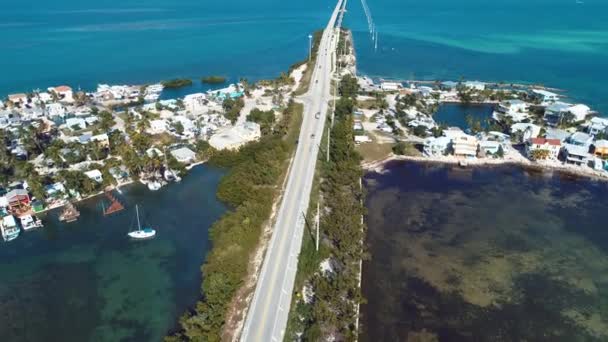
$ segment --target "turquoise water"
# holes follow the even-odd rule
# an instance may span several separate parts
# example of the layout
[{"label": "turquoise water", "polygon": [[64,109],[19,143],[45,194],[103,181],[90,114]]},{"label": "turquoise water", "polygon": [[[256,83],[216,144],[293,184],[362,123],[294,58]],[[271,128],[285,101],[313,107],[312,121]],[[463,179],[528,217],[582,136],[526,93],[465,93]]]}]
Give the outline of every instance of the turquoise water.
[{"label": "turquoise water", "polygon": [[[209,248],[208,229],[226,209],[215,197],[215,191],[223,172],[217,169],[201,166],[195,168],[178,184],[173,184],[154,193],[140,185],[128,186],[117,196],[127,209],[108,217],[102,217],[100,198],[76,204],[82,215],[77,222],[68,224],[58,223],[56,210],[40,217],[46,222],[44,228],[22,234],[17,240],[0,245],[0,341],[20,342],[25,341],[158,341],[176,325],[177,319],[199,299],[201,279],[200,267]],[[144,223],[157,229],[157,235],[153,240],[131,241],[125,234],[134,227],[134,204],[140,204]]]},{"label": "turquoise water", "polygon": [[604,76],[608,74],[608,2],[601,0],[585,0],[583,4],[577,4],[575,0],[509,0],[495,1],[473,0],[454,1],[448,0],[419,1],[415,0],[367,0],[379,33],[379,49],[374,53],[360,1],[349,1],[349,13],[345,22],[354,32],[358,56],[358,69],[362,72],[373,76],[404,79],[458,79],[462,76],[471,79],[498,81],[515,81],[539,83],[568,90],[567,95],[589,104],[608,115],[608,89],[605,85]]},{"label": "turquoise water", "polygon": [[326,1],[316,0],[295,2],[234,0],[229,3],[213,1],[182,0],[178,1],[105,0],[92,3],[73,0],[48,1],[34,0],[28,2],[0,1],[0,41],[4,42],[0,61],[0,95],[66,83],[74,87],[93,88],[97,83],[150,82],[179,77],[198,78],[212,74],[237,79],[241,77],[258,78],[275,76],[306,56],[308,51],[308,33],[325,25],[332,5]]},{"label": "turquoise water", "polygon": [[[93,4],[70,0],[53,1],[34,0],[26,2],[0,2],[0,39],[4,46],[0,60],[0,95],[64,83],[89,89],[101,82],[149,82],[178,77],[198,78],[210,74],[221,74],[233,80],[242,77],[253,79],[273,76],[307,55],[308,33],[324,25],[333,5],[333,1],[234,0],[228,5],[221,2],[186,0],[175,2],[152,0],[97,1]],[[591,104],[596,109],[608,114],[608,92],[603,76],[608,74],[608,2],[601,0],[586,0],[582,5],[573,0],[509,0],[494,2],[479,0],[452,1],[367,0],[380,34],[379,52],[374,52],[369,35],[365,33],[366,23],[360,1],[350,0],[345,24],[354,30],[360,71],[378,77],[431,79],[456,79],[463,76],[469,79],[534,82],[565,89],[575,99]]]}]

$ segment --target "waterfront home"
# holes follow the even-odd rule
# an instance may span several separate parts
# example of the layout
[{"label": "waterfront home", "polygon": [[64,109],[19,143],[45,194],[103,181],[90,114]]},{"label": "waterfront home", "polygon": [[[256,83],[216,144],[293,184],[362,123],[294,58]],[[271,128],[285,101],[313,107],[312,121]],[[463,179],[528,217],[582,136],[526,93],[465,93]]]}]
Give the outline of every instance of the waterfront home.
[{"label": "waterfront home", "polygon": [[547,151],[547,159],[552,160],[557,160],[562,146],[561,141],[558,139],[534,138],[530,138],[526,145],[526,155],[531,159],[535,159],[535,152],[540,150]]},{"label": "waterfront home", "polygon": [[571,135],[571,133],[567,131],[560,129],[548,127],[546,130],[545,138],[550,139],[557,139],[561,141],[562,143],[566,141]]},{"label": "waterfront home", "polygon": [[51,103],[47,105],[46,104],[45,110],[48,116],[51,117],[64,117],[66,113],[66,108],[60,103]]},{"label": "waterfront home", "polygon": [[463,86],[466,88],[474,90],[482,91],[486,89],[486,83],[477,81],[468,81],[463,84]]},{"label": "waterfront home", "polygon": [[566,163],[581,166],[587,164],[591,157],[589,153],[589,148],[584,146],[575,145],[569,144],[565,144],[563,149],[565,161]]},{"label": "waterfront home", "polygon": [[160,157],[164,157],[164,153],[159,149],[155,147],[150,147],[150,148],[146,150],[146,155],[150,158]]},{"label": "waterfront home", "polygon": [[565,115],[572,106],[571,104],[562,102],[555,102],[546,107],[543,119],[547,125],[554,127],[560,125]]},{"label": "waterfront home", "polygon": [[44,104],[51,102],[53,99],[51,95],[47,92],[41,92],[36,94],[37,99],[39,103],[46,103]]},{"label": "waterfront home", "polygon": [[440,89],[445,90],[452,90],[457,88],[459,84],[458,82],[450,81],[445,81],[440,83]]},{"label": "waterfront home", "polygon": [[8,211],[13,214],[19,215],[28,211],[32,208],[30,206],[31,200],[29,194],[26,190],[22,189],[15,189],[8,192],[5,196],[8,204]]},{"label": "waterfront home", "polygon": [[8,99],[10,103],[17,105],[19,105],[27,103],[28,101],[27,95],[24,93],[16,93],[18,94],[14,94],[8,95]]},{"label": "waterfront home", "polygon": [[57,182],[52,184],[45,186],[45,192],[47,196],[47,197],[52,198],[64,197],[64,198],[68,196],[67,193],[65,186],[61,183]]},{"label": "waterfront home", "polygon": [[113,167],[109,169],[109,172],[116,181],[120,182],[124,182],[128,180],[129,176],[128,169],[123,165],[122,165],[118,167]]},{"label": "waterfront home", "polygon": [[67,128],[73,131],[81,130],[82,129],[86,128],[86,122],[84,119],[80,118],[69,118],[65,120],[65,124]]},{"label": "waterfront home", "polygon": [[476,158],[478,151],[478,141],[476,137],[464,134],[456,137],[452,141],[452,148],[454,156],[466,158]]},{"label": "waterfront home", "polygon": [[608,140],[598,140],[593,143],[593,154],[598,157],[604,159],[608,159]]},{"label": "waterfront home", "polygon": [[58,96],[60,101],[69,102],[73,102],[73,93],[72,88],[68,86],[62,85],[63,86],[51,87],[47,89],[50,93],[54,93]]},{"label": "waterfront home", "polygon": [[510,126],[510,130],[513,135],[520,135],[522,139],[518,139],[518,143],[524,142],[531,138],[535,138],[539,136],[542,128],[540,126],[530,123],[516,123]]},{"label": "waterfront home", "polygon": [[206,108],[207,98],[206,94],[200,93],[194,93],[196,94],[191,94],[184,97],[183,102],[186,110],[191,113],[198,113],[203,112]]},{"label": "waterfront home", "polygon": [[381,90],[386,91],[398,91],[403,86],[399,83],[395,82],[381,82],[380,86]]},{"label": "waterfront home", "polygon": [[[493,155],[498,155],[502,148],[502,144],[496,141],[485,140],[481,140],[483,141],[479,141],[479,150],[484,156]],[[503,148],[503,152],[504,154],[504,150]]]},{"label": "waterfront home", "polygon": [[608,127],[608,119],[604,118],[597,117],[593,117],[590,121],[587,126],[587,132],[592,135],[597,135],[601,133],[605,134]]},{"label": "waterfront home", "polygon": [[103,177],[101,171],[96,169],[92,169],[94,170],[87,171],[83,173],[90,179],[98,183],[102,183],[103,181]]},{"label": "waterfront home", "polygon": [[585,133],[581,132],[575,132],[567,139],[567,143],[574,145],[581,146],[583,146],[587,148],[593,143],[593,137]]},{"label": "waterfront home", "polygon": [[559,95],[555,93],[547,91],[543,89],[532,89],[532,96],[535,98],[539,99],[540,101],[545,103],[559,101]]},{"label": "waterfront home", "polygon": [[454,139],[461,136],[466,135],[459,127],[449,127],[443,130],[443,136],[447,137],[451,139]]},{"label": "waterfront home", "polygon": [[441,156],[446,155],[449,151],[451,145],[452,139],[448,137],[443,136],[438,138],[433,137],[425,138],[423,146],[423,154],[430,157],[435,156]]},{"label": "waterfront home", "polygon": [[579,122],[584,121],[591,112],[591,108],[583,104],[577,104],[568,108],[567,112],[571,114],[572,115],[574,119],[572,120],[575,122]]},{"label": "waterfront home", "polygon": [[408,122],[408,126],[414,128],[420,126],[422,126],[429,130],[437,126],[436,125],[435,121],[430,117],[425,115],[420,115],[416,118]]},{"label": "waterfront home", "polygon": [[530,118],[529,112],[528,111],[529,107],[529,103],[519,100],[507,100],[500,103],[493,114],[493,118],[498,121],[500,121],[507,117],[516,122],[520,122]]},{"label": "waterfront home", "polygon": [[195,161],[196,157],[196,155],[193,151],[186,147],[181,147],[181,148],[174,150],[170,151],[171,155],[176,158],[177,161],[184,164],[189,164]]}]

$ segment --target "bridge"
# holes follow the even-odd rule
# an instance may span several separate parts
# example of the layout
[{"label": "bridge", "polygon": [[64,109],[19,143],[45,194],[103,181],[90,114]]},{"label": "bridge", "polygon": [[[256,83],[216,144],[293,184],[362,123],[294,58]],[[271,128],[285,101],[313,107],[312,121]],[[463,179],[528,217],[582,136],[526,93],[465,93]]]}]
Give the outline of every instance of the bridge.
[{"label": "bridge", "polygon": [[317,53],[317,57],[308,92],[301,98],[304,103],[304,115],[299,138],[299,143],[288,176],[287,183],[280,206],[273,232],[243,329],[240,341],[275,342],[283,341],[288,318],[304,229],[304,214],[308,209],[319,149],[325,126],[329,102],[332,98],[330,94],[332,76],[337,58],[336,51],[342,19],[344,14],[347,0],[339,0],[323,33]]}]

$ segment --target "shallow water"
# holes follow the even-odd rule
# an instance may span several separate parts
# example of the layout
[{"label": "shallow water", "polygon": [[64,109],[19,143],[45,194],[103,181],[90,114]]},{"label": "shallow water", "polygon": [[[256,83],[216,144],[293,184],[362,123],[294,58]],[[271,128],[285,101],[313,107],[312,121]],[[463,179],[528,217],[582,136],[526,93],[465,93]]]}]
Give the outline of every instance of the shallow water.
[{"label": "shallow water", "polygon": [[608,218],[608,184],[526,171],[516,167],[464,169],[448,166],[404,162],[391,164],[386,174],[366,174],[367,201],[369,233],[367,243],[373,258],[363,266],[363,292],[369,303],[362,308],[363,340],[405,341],[409,339],[452,341],[602,341],[608,340],[608,232],[604,224]]},{"label": "shallow water", "polygon": [[[209,248],[208,229],[226,209],[214,196],[222,171],[204,166],[195,167],[179,184],[173,184],[154,193],[139,185],[128,186],[117,196],[127,209],[108,217],[102,217],[101,197],[77,204],[82,216],[76,223],[64,224],[57,221],[58,212],[54,211],[42,217],[46,227],[22,234],[11,243],[0,243],[0,341],[157,341],[174,328],[178,318],[199,299],[201,279],[200,267]],[[134,204],[141,206],[144,222],[158,230],[154,240],[132,241],[125,234],[134,227]]]}]

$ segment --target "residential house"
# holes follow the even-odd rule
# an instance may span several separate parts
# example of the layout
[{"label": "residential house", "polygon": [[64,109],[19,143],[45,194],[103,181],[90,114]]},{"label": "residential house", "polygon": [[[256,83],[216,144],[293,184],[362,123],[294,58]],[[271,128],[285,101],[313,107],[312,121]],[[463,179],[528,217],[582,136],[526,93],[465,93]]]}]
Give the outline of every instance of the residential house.
[{"label": "residential house", "polygon": [[597,117],[593,117],[587,126],[587,132],[592,135],[597,135],[601,133],[607,133],[608,123],[608,119],[604,118]]},{"label": "residential house", "polygon": [[547,125],[554,127],[562,123],[562,121],[565,115],[572,106],[572,105],[567,103],[561,102],[555,102],[546,107],[545,112],[543,118]]},{"label": "residential house", "polygon": [[84,118],[86,124],[90,126],[91,126],[99,122],[99,118],[96,116],[89,116]]},{"label": "residential house", "polygon": [[103,182],[103,178],[102,174],[100,170],[94,169],[83,173],[90,179],[98,183],[102,183]]},{"label": "residential house", "polygon": [[555,93],[551,92],[541,89],[532,89],[532,96],[533,96],[543,102],[552,102],[559,101],[559,95]]},{"label": "residential house", "polygon": [[465,88],[481,91],[485,90],[486,87],[486,83],[477,81],[468,81],[463,84]]},{"label": "residential house", "polygon": [[176,159],[179,163],[189,164],[195,161],[196,159],[196,153],[186,147],[182,147],[182,148],[177,149],[170,152]]},{"label": "residential house", "polygon": [[502,102],[497,106],[495,111],[493,115],[494,119],[500,121],[507,117],[511,118],[515,122],[520,122],[530,118],[529,111],[528,113],[529,104],[523,101],[519,100],[507,100]]},{"label": "residential house", "polygon": [[589,153],[589,147],[582,146],[569,144],[565,144],[563,150],[564,152],[565,162],[569,164],[579,165],[577,166],[587,165],[587,164],[591,157]]},{"label": "residential house", "polygon": [[353,130],[356,131],[362,131],[364,130],[363,123],[362,125],[361,121],[355,120],[353,124]]},{"label": "residential house", "polygon": [[191,94],[184,97],[183,102],[186,110],[192,113],[199,113],[205,110],[207,101],[206,94],[200,93],[194,93],[196,94]]},{"label": "residential house", "polygon": [[79,130],[86,128],[86,122],[84,119],[80,118],[69,118],[65,120],[65,124],[69,129],[74,131]]},{"label": "residential house", "polygon": [[562,146],[560,139],[533,138],[532,138],[527,141],[526,147],[526,154],[530,159],[534,159],[534,152],[538,150],[543,150],[548,152],[547,159],[552,160],[557,160]]},{"label": "residential house", "polygon": [[441,82],[440,87],[443,90],[452,90],[457,88],[459,84],[458,82],[450,81],[443,81],[445,82]]},{"label": "residential house", "polygon": [[476,158],[478,150],[478,141],[476,137],[465,134],[452,139],[452,147],[454,155],[458,157],[471,158]]},{"label": "residential house", "polygon": [[[499,153],[502,148],[502,146],[500,142],[487,140],[481,140],[483,141],[479,141],[479,148],[480,152],[487,156],[488,155],[495,155]],[[503,151],[504,153],[504,148]]]},{"label": "residential house", "polygon": [[570,137],[571,133],[562,129],[552,128],[548,127],[546,130],[545,138],[550,139],[557,139],[559,140],[563,143],[564,142]]},{"label": "residential house", "polygon": [[591,113],[591,109],[587,106],[583,104],[577,104],[568,108],[567,112],[571,114],[572,114],[573,118],[574,118],[573,122],[580,122],[585,120],[587,116]]},{"label": "residential house", "polygon": [[209,144],[217,150],[232,149],[236,149],[245,144],[251,141],[258,140],[261,136],[261,132],[259,124],[251,122],[246,122],[241,125],[238,125],[234,127],[221,130],[210,137]]},{"label": "residential house", "polygon": [[20,105],[22,104],[26,104],[28,101],[27,95],[24,93],[17,93],[19,94],[14,94],[8,95],[8,99],[11,103]]},{"label": "residential house", "polygon": [[381,90],[386,91],[398,91],[403,86],[399,83],[395,82],[382,82],[380,85]]},{"label": "residential house", "polygon": [[512,135],[521,135],[521,139],[517,142],[524,142],[531,138],[538,137],[541,131],[541,127],[537,125],[530,123],[514,123],[510,128]]},{"label": "residential house", "polygon": [[581,132],[575,132],[567,139],[567,143],[574,145],[581,146],[583,146],[587,148],[593,143],[593,137],[585,133]]},{"label": "residential house", "polygon": [[51,103],[47,105],[46,104],[45,110],[48,116],[51,117],[64,117],[66,113],[66,108],[60,103]]},{"label": "residential house", "polygon": [[600,158],[604,159],[608,159],[608,140],[598,140],[593,143],[593,150],[594,155]]},{"label": "residential house", "polygon": [[106,147],[106,148],[110,146],[109,137],[107,134],[104,133],[102,134],[91,136],[90,140],[98,144],[98,146],[102,147]]},{"label": "residential house", "polygon": [[31,201],[30,197],[27,191],[23,189],[15,189],[8,192],[5,196],[8,204],[7,208],[10,213],[15,215],[19,215],[25,213],[31,209],[30,205]]},{"label": "residential house", "polygon": [[67,196],[67,192],[65,187],[62,183],[59,182],[45,186],[45,190],[47,197],[56,198],[60,196],[64,196],[63,197]]},{"label": "residential house", "polygon": [[51,87],[47,89],[47,90],[52,93],[52,92],[56,93],[61,101],[68,102],[73,102],[73,93],[72,88],[68,86],[62,85],[63,86]]},{"label": "residential house", "polygon": [[148,130],[149,134],[161,134],[167,131],[167,124],[166,120],[162,119],[158,119],[160,120],[151,120],[150,122],[150,126]]},{"label": "residential house", "polygon": [[423,153],[427,156],[442,156],[448,153],[450,149],[452,138],[441,136],[443,137],[430,137],[425,139],[423,147]]},{"label": "residential house", "polygon": [[466,135],[459,127],[449,127],[443,130],[443,136],[447,137],[451,139],[454,139],[461,136]]}]

